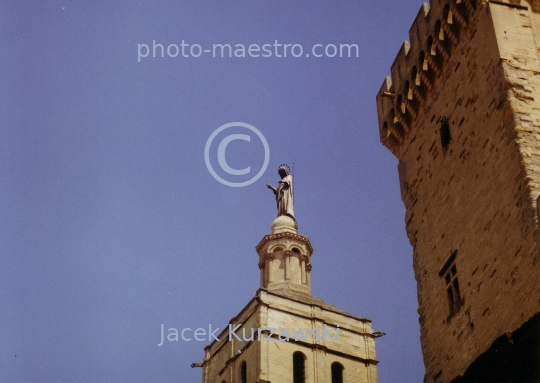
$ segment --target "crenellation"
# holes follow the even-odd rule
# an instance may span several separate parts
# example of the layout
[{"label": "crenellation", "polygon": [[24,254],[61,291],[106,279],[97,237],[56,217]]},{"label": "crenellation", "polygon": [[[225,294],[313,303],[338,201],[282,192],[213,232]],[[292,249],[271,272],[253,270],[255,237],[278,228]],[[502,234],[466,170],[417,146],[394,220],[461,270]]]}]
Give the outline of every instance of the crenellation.
[{"label": "crenellation", "polygon": [[[468,0],[461,2],[453,2],[445,4],[438,2],[432,2],[431,7],[426,3],[423,4],[409,32],[410,44],[405,41],[391,67],[391,80],[386,82],[381,89],[377,97],[379,108],[381,142],[395,154],[409,130],[411,123],[418,118],[417,110],[420,104],[424,103],[437,78],[442,75],[444,63],[449,60],[452,50],[458,45],[461,32],[470,16],[471,11],[476,7]],[[390,107],[390,101],[381,101],[385,92],[395,94],[394,104]]]},{"label": "crenellation", "polygon": [[407,65],[407,58],[410,51],[410,46],[409,42],[405,40],[401,46],[395,59],[391,67],[390,71],[392,80],[392,84],[394,85],[393,90],[397,94],[401,94],[401,92],[398,92],[399,88],[400,87],[396,88],[395,85],[400,84],[408,78]]},{"label": "crenellation", "polygon": [[423,41],[425,40],[425,36],[429,35],[430,31],[429,23],[429,19],[431,11],[430,4],[424,2],[421,7],[409,31],[409,37],[411,45],[415,47],[421,46]]}]

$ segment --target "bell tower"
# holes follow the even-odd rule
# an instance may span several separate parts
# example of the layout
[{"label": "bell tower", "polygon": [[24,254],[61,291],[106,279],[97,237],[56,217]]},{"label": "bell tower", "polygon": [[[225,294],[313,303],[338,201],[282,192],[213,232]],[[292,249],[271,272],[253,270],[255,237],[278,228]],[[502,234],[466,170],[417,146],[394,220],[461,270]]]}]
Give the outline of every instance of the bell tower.
[{"label": "bell tower", "polygon": [[284,289],[288,289],[300,292],[307,293],[311,293],[310,283],[311,257],[313,250],[308,238],[298,234],[294,220],[287,216],[282,215],[277,217],[273,222],[271,234],[265,236],[257,246],[256,249],[259,256],[259,267],[261,271],[261,288],[271,291],[278,291]]},{"label": "bell tower", "polygon": [[299,234],[293,210],[292,195],[292,177],[280,168],[282,180],[277,188],[267,186],[275,192],[279,215],[273,222],[270,234],[265,235],[256,247],[260,276],[260,286],[255,295],[239,313],[231,319],[214,341],[205,347],[205,356],[202,363],[194,363],[191,367],[201,367],[203,372],[203,383],[329,383],[358,382],[377,383],[377,361],[375,351],[375,338],[385,334],[372,332],[370,319],[357,317],[340,310],[311,294],[310,282],[311,260],[313,249],[308,238]]}]

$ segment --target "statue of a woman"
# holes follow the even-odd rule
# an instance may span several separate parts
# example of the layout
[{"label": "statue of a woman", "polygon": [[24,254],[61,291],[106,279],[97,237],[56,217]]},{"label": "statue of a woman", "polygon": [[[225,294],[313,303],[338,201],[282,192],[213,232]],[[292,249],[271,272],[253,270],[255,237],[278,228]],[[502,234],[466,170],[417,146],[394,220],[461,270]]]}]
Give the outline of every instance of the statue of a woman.
[{"label": "statue of a woman", "polygon": [[278,172],[281,178],[279,182],[277,189],[268,184],[266,186],[273,191],[276,196],[277,207],[278,211],[277,217],[283,215],[288,216],[296,222],[293,205],[294,205],[293,198],[293,181],[292,177],[289,172],[284,166],[279,166]]}]

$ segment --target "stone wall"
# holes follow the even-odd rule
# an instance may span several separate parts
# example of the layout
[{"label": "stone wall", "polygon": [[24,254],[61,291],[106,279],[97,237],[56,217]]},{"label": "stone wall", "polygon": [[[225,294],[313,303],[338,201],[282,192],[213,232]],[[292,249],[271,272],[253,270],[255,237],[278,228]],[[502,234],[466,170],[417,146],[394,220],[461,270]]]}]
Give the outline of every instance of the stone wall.
[{"label": "stone wall", "polygon": [[[240,370],[243,362],[247,362],[247,382],[262,383],[272,383],[291,382],[293,378],[293,353],[300,352],[305,356],[305,383],[326,383],[331,381],[331,364],[337,362],[344,367],[344,381],[355,381],[369,383],[378,383],[377,364],[375,349],[375,337],[381,336],[372,332],[370,319],[356,317],[341,311],[311,295],[294,291],[275,293],[261,289],[253,300],[235,317],[229,322],[234,327],[241,323],[241,328],[235,332],[243,339],[242,329],[246,328],[246,337],[251,338],[251,329],[255,329],[253,341],[239,341],[234,337],[229,341],[227,328],[218,337],[220,341],[214,341],[205,348],[205,359],[202,364],[203,372],[203,383],[240,383]],[[331,336],[334,340],[324,339],[322,331],[319,331],[321,338],[315,341],[311,329],[323,330],[325,325],[333,329]],[[267,342],[268,331],[262,332],[260,341],[257,338],[257,328],[277,328],[271,342]],[[292,330],[307,329],[311,333],[304,338],[300,335],[297,342]],[[289,329],[290,340],[279,339],[278,334],[285,334],[280,329]],[[339,340],[336,336],[338,324],[340,329]]]},{"label": "stone wall", "polygon": [[[413,263],[417,282],[423,356],[426,368],[426,382],[449,382],[461,374],[501,335],[513,332],[540,310],[540,283],[536,199],[540,193],[540,102],[540,68],[538,64],[539,17],[526,2],[433,1],[430,7],[424,3],[410,31],[411,44],[405,43],[392,65],[391,78],[387,78],[377,97],[381,141],[397,156],[402,198],[406,208],[406,230],[413,249]],[[450,308],[444,267],[453,253],[461,297]],[[451,137],[445,148],[441,139],[441,128],[446,117]]]}]

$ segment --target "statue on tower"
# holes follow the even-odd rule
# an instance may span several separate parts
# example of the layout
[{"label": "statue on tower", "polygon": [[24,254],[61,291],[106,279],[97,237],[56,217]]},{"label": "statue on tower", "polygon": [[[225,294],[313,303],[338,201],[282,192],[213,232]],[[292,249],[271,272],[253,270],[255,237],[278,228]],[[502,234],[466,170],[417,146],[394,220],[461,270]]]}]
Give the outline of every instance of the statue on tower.
[{"label": "statue on tower", "polygon": [[281,178],[277,187],[275,188],[269,184],[265,185],[273,191],[276,196],[277,207],[278,213],[277,215],[278,217],[283,215],[291,218],[297,223],[294,215],[293,188],[293,179],[285,165],[281,165],[278,169],[278,172]]}]

